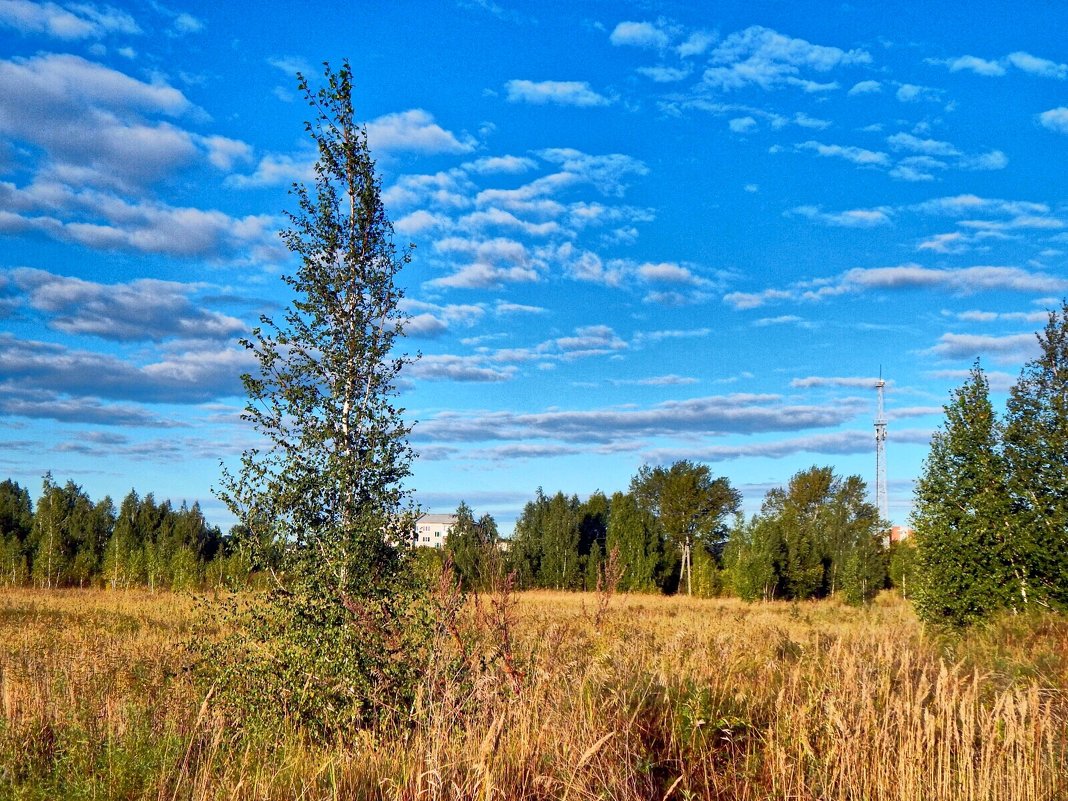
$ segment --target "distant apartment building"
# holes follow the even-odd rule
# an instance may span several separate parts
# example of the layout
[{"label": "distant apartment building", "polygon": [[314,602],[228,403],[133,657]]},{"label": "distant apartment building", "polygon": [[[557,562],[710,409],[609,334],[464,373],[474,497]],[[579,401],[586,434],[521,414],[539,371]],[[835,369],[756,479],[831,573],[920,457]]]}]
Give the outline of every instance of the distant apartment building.
[{"label": "distant apartment building", "polygon": [[901,542],[907,539],[912,535],[913,531],[912,527],[897,525],[890,527],[889,540],[891,544]]},{"label": "distant apartment building", "polygon": [[445,540],[451,527],[455,525],[457,521],[456,515],[450,514],[426,514],[419,518],[416,525],[415,540],[415,546],[430,547],[441,549],[444,545]]}]

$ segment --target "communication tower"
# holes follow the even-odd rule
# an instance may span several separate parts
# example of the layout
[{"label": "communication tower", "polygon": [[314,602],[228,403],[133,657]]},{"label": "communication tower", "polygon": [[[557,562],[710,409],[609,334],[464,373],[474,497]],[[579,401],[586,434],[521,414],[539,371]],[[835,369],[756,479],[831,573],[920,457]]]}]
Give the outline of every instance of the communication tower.
[{"label": "communication tower", "polygon": [[889,520],[888,511],[888,502],[885,446],[887,435],[887,423],[884,410],[884,392],[885,382],[882,378],[880,368],[880,375],[875,385],[878,399],[876,418],[874,422],[876,446],[876,494],[877,506],[880,516],[884,520]]}]

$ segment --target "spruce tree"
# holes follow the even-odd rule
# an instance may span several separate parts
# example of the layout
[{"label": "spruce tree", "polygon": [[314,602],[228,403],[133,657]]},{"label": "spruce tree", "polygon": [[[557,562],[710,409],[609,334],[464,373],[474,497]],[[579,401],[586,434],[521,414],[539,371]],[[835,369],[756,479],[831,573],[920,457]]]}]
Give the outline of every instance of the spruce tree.
[{"label": "spruce tree", "polygon": [[1025,366],[1008,399],[1005,435],[1005,456],[1010,472],[1009,490],[1015,506],[1015,563],[1022,599],[1068,610],[1068,302],[1058,312],[1050,314],[1045,329],[1037,335],[1042,354]]},{"label": "spruce tree", "polygon": [[225,471],[219,494],[246,528],[250,546],[273,548],[282,555],[273,590],[246,630],[246,642],[234,644],[238,674],[231,684],[240,702],[338,736],[382,715],[399,714],[411,704],[424,647],[416,608],[420,595],[406,566],[406,544],[411,542],[415,515],[404,482],[410,473],[409,429],[396,402],[397,375],[409,360],[397,351],[405,321],[395,278],[410,256],[395,247],[365,129],[357,123],[352,100],[352,75],[347,63],[335,73],[326,66],[324,87],[314,92],[302,75],[299,86],[314,115],[305,127],[317,150],[314,187],[294,186],[298,208],[281,237],[300,263],[294,274],[283,278],[295,296],[279,320],[266,317],[243,343],[257,361],[257,370],[243,378],[249,400],[244,415],[265,443],[245,452],[237,475]]},{"label": "spruce tree", "polygon": [[951,402],[945,406],[944,426],[933,435],[929,454],[916,485],[913,519],[917,564],[916,608],[922,620],[959,627],[982,619],[1000,609],[1020,606],[1023,594],[1013,551],[1013,525],[1006,478],[1006,464],[1000,449],[1001,430],[990,401],[987,378],[977,361],[964,385],[955,391]]}]

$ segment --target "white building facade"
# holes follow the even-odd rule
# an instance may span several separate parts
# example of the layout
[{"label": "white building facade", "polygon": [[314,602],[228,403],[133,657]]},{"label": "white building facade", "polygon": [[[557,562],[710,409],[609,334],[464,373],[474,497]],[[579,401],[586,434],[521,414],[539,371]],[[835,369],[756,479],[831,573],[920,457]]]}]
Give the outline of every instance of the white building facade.
[{"label": "white building facade", "polygon": [[443,548],[449,529],[457,523],[457,517],[452,514],[426,514],[419,518],[416,525],[415,542],[416,547],[430,547],[439,549]]}]

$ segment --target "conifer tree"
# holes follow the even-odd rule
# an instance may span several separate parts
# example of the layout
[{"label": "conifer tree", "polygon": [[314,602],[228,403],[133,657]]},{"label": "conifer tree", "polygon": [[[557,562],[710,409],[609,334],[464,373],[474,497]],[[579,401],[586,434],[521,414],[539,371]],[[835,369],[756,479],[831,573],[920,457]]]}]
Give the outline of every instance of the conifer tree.
[{"label": "conifer tree", "polygon": [[1010,473],[1009,490],[1014,503],[1015,567],[1022,599],[1068,610],[1068,305],[1066,301],[1059,312],[1050,313],[1045,329],[1037,335],[1041,354],[1024,367],[1008,398],[1005,434],[1005,456]]},{"label": "conifer tree", "polygon": [[1021,583],[1015,570],[1012,537],[1013,525],[1007,485],[1006,466],[1000,447],[1001,430],[990,401],[987,378],[977,361],[964,385],[955,391],[951,402],[945,406],[944,426],[933,435],[929,454],[916,485],[913,521],[917,563],[916,608],[922,619],[958,627],[984,618],[1000,608],[1018,607],[1023,599]]}]

